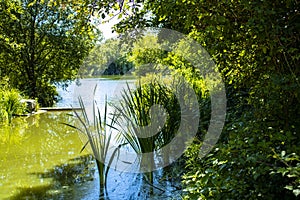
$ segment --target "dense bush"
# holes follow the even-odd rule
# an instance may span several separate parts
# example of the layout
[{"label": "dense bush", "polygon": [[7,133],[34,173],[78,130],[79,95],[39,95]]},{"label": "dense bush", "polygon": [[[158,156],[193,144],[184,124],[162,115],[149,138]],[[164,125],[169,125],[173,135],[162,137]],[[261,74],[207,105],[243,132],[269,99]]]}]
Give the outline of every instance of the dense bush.
[{"label": "dense bush", "polygon": [[277,154],[275,149],[276,147],[273,143],[278,143],[280,137],[286,137],[283,132],[281,136],[276,136],[277,133],[268,132],[273,139],[269,138],[258,129],[248,129],[249,127],[241,121],[236,130],[240,128],[240,130],[230,136],[228,143],[219,143],[210,154],[201,160],[198,156],[200,144],[194,144],[186,151],[187,161],[187,173],[183,176],[186,194],[186,199],[196,199],[200,197],[204,199],[268,199],[294,199],[299,193],[299,157],[295,154],[291,154],[287,162]]},{"label": "dense bush", "polygon": [[[191,151],[194,147],[187,151],[188,161],[188,171],[184,177],[187,194],[187,198],[196,197],[219,199],[293,199],[300,194],[299,171],[300,140],[299,136],[300,124],[299,116],[300,110],[299,69],[295,63],[299,63],[299,37],[295,32],[299,25],[296,21],[295,1],[282,2],[278,1],[264,2],[253,1],[248,3],[243,2],[233,5],[229,4],[234,14],[228,12],[228,7],[217,6],[218,12],[210,10],[206,13],[214,13],[216,18],[211,21],[203,21],[202,26],[206,23],[211,29],[205,29],[202,35],[193,35],[201,42],[206,42],[210,51],[223,74],[227,86],[228,108],[226,125],[218,144],[210,155],[201,160],[194,157]],[[235,24],[240,28],[234,29],[228,29]],[[230,23],[232,19],[236,19],[235,23]],[[227,27],[227,29],[218,29],[218,27]],[[249,13],[248,19],[243,18]],[[220,13],[227,13],[222,17]],[[218,44],[222,46],[214,46],[212,44]],[[216,28],[210,27],[215,24]],[[240,12],[243,7],[243,14]],[[228,38],[223,40],[219,38]]]}]

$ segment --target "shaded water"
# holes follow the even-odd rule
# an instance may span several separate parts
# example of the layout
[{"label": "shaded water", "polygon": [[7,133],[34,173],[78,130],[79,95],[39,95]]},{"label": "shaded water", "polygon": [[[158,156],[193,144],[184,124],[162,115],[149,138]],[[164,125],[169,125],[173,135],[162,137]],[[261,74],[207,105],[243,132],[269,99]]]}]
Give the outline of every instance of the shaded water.
[{"label": "shaded water", "polygon": [[[25,119],[19,118],[14,120],[12,126],[4,126],[0,127],[0,199],[84,199],[88,200],[99,199],[99,179],[94,160],[88,151],[79,152],[83,144],[77,132],[61,123],[75,124],[74,119],[65,112],[54,112],[35,115]],[[144,181],[141,174],[128,173],[111,170],[108,175],[107,190],[107,199],[115,200],[128,199],[181,199],[180,194],[180,180],[177,172],[170,168],[172,173],[166,173],[162,170],[155,172],[154,184],[158,188],[154,188],[154,195],[149,195],[150,185]],[[60,90],[63,100],[56,106],[77,106],[76,98],[74,98],[74,91],[80,94],[84,99],[89,100],[92,94],[95,84],[98,85],[95,97],[100,104],[103,105],[106,96],[109,101],[114,101],[120,90],[122,85],[125,86],[127,81],[119,81],[91,79],[81,81],[83,87],[76,88],[77,86],[73,83],[66,91]]]}]

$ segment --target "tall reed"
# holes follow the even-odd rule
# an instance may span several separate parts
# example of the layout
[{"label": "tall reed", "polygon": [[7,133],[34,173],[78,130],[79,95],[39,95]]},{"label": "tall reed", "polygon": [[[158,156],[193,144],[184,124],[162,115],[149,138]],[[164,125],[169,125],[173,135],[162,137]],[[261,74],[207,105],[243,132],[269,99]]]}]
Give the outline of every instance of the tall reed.
[{"label": "tall reed", "polygon": [[122,90],[120,104],[114,105],[115,111],[115,127],[120,131],[119,140],[127,142],[136,153],[140,159],[140,165],[141,171],[146,171],[146,177],[151,184],[153,184],[153,171],[155,167],[155,151],[169,143],[172,138],[173,138],[180,123],[180,108],[175,96],[170,88],[168,88],[162,84],[154,81],[143,85],[139,82],[135,90],[130,89],[129,85],[127,83],[127,89]]},{"label": "tall reed", "polygon": [[[89,119],[87,110],[85,106],[81,97],[79,97],[79,103],[82,110],[81,112],[74,111],[75,116],[79,121],[79,125],[77,126],[72,125],[68,124],[64,124],[75,129],[85,136],[86,142],[83,146],[80,152],[87,148],[91,150],[96,161],[99,176],[100,192],[100,198],[104,197],[107,193],[106,186],[108,174],[110,167],[110,165],[114,159],[115,151],[111,156],[108,152],[110,146],[111,138],[111,133],[109,127],[112,126],[108,124],[107,101],[105,101],[105,104],[103,116],[101,115],[99,107],[97,105],[96,101],[93,102],[92,120]],[[113,123],[114,119],[111,119],[111,123]],[[104,163],[108,160],[108,164]]]}]

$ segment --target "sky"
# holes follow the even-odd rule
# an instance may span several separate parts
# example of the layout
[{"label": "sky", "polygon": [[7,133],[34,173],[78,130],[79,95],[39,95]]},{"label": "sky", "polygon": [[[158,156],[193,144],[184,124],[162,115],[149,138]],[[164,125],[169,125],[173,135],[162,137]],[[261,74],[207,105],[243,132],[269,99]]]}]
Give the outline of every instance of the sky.
[{"label": "sky", "polygon": [[[117,17],[112,18],[114,19],[108,20],[110,21],[99,25],[99,28],[102,32],[105,39],[105,40],[108,39],[112,38],[118,35],[116,34],[118,33],[112,33],[112,26],[116,24],[119,20],[118,21]],[[105,18],[104,20],[106,20]]]},{"label": "sky", "polygon": [[[114,14],[115,16],[111,18],[111,16],[107,15],[106,18],[103,19],[103,21],[108,21],[110,22],[99,25],[100,30],[103,32],[103,35],[105,39],[109,39],[114,37],[118,35],[116,33],[112,33],[112,26],[116,24],[117,23],[122,20],[122,17],[119,19],[118,13],[120,12],[119,10],[115,10],[114,12],[113,10],[111,14]],[[143,5],[138,3],[134,6],[138,6],[134,8],[142,9],[143,7]],[[130,1],[129,0],[128,5],[132,6],[131,4],[135,3]],[[129,11],[127,11],[127,13],[132,13]],[[149,18],[151,15],[152,14],[149,14]]]}]

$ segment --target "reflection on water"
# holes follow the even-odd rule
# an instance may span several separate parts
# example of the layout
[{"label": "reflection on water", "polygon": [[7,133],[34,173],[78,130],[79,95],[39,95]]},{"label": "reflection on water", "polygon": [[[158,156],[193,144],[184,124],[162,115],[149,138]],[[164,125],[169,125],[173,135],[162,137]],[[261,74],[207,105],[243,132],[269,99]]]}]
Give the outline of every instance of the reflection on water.
[{"label": "reflection on water", "polygon": [[52,169],[42,173],[32,173],[31,175],[35,176],[41,179],[51,179],[51,183],[46,185],[41,185],[33,187],[29,186],[18,188],[19,192],[10,198],[14,200],[25,199],[78,199],[78,197],[84,197],[84,193],[74,190],[73,186],[77,184],[81,184],[85,182],[93,180],[93,176],[94,172],[92,166],[93,164],[91,155],[84,156],[69,160],[67,163],[56,166]]},{"label": "reflection on water", "polygon": [[46,113],[38,115],[32,116],[26,119],[26,121],[19,121],[24,119],[16,119],[11,126],[2,126],[0,129],[0,199],[3,199],[16,196],[20,193],[24,192],[27,187],[33,190],[42,191],[42,188],[49,188],[55,183],[55,176],[43,176],[40,174],[46,174],[51,172],[56,166],[75,163],[71,160],[77,157],[86,155],[86,152],[79,153],[82,143],[75,131],[61,124],[61,122],[70,123],[73,119],[64,113]]},{"label": "reflection on water", "polygon": [[[78,96],[82,97],[85,103],[90,104],[93,99],[97,100],[99,105],[103,105],[106,98],[110,103],[120,98],[120,91],[127,87],[127,82],[132,88],[133,86],[134,80],[114,80],[102,78],[87,78],[85,79],[81,79],[77,81],[72,82],[68,87],[64,89],[62,88],[58,88],[58,92],[62,99],[55,105],[58,107],[68,107],[72,106],[75,107],[79,107]],[[94,89],[97,85],[96,91],[94,96]]]},{"label": "reflection on water", "polygon": [[[88,200],[99,199],[99,182],[98,174],[95,167],[95,162],[88,152],[84,151],[79,153],[83,145],[77,132],[73,129],[61,124],[62,122],[70,124],[76,123],[72,117],[65,112],[49,112],[27,118],[18,118],[14,120],[11,126],[0,126],[0,199],[69,199]],[[112,170],[108,173],[107,192],[110,200],[134,199],[181,199],[180,179],[178,174],[172,167],[170,173],[160,170],[155,173],[155,181],[154,196],[150,197],[149,192],[150,185],[143,181],[142,174],[136,174],[124,173]],[[122,87],[126,86],[126,81],[99,81],[94,79],[82,81],[83,88],[75,90],[80,92],[83,97],[89,97],[95,84],[98,83],[98,89],[96,93],[96,98],[99,103],[103,105],[106,94],[108,100],[113,101],[116,95],[118,94]],[[68,106],[72,103],[75,108],[76,106],[73,93],[64,91],[67,93],[61,93],[63,100],[58,106]],[[73,89],[67,88],[69,92]]]},{"label": "reflection on water", "polygon": [[1,124],[0,127],[0,145],[1,143],[10,144],[21,144],[22,140],[26,137],[25,131],[28,127],[29,125],[24,118],[18,118],[14,119],[14,121],[15,122],[10,125],[8,124]]}]

